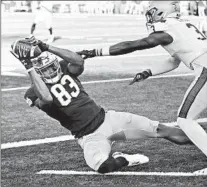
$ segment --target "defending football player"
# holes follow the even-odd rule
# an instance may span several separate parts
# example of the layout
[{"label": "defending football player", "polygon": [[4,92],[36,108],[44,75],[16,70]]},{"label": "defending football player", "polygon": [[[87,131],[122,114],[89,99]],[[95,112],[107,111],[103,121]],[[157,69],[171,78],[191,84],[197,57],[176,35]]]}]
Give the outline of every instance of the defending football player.
[{"label": "defending football player", "polygon": [[207,156],[207,134],[204,130],[195,120],[202,111],[207,108],[207,40],[203,33],[200,32],[194,25],[187,21],[180,19],[179,8],[179,1],[152,1],[149,9],[146,14],[147,24],[147,28],[150,32],[149,36],[138,40],[122,42],[105,48],[89,50],[84,50],[78,53],[86,58],[84,59],[97,56],[118,55],[130,53],[134,51],[147,49],[155,47],[159,45],[163,47],[171,56],[165,63],[160,65],[158,64],[152,68],[137,74],[131,84],[146,79],[150,76],[154,76],[171,71],[178,67],[181,61],[190,69],[195,71],[195,78],[188,89],[178,112],[177,122],[180,127],[198,148]]},{"label": "defending football player", "polygon": [[[51,46],[37,40],[34,37],[29,39],[17,41],[12,46],[12,52],[26,68],[31,80],[32,86],[26,92],[24,97],[29,105],[37,107],[51,117],[59,121],[61,125],[70,131],[74,135],[84,152],[84,157],[88,166],[101,173],[111,172],[119,169],[125,166],[129,166],[143,164],[149,161],[148,157],[139,154],[129,155],[118,152],[111,154],[111,147],[112,141],[123,140],[134,140],[142,138],[164,138],[169,140],[178,144],[184,144],[191,143],[181,129],[174,127],[169,127],[161,124],[157,121],[153,121],[145,117],[126,112],[106,111],[91,99],[84,89],[78,77],[84,70],[84,61],[78,54],[68,50]],[[57,57],[60,57],[60,62]]]}]

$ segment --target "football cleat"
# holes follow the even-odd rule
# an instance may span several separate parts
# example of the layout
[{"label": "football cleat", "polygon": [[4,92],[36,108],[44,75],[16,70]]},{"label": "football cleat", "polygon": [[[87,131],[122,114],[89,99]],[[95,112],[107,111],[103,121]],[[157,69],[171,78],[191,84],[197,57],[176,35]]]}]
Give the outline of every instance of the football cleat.
[{"label": "football cleat", "polygon": [[129,166],[134,166],[144,164],[149,162],[149,158],[147,156],[140,154],[130,154],[132,155],[122,153],[120,152],[116,152],[112,154],[113,159],[114,158],[123,157],[129,162],[128,165]]},{"label": "football cleat", "polygon": [[207,175],[207,168],[206,168],[193,172],[195,174],[202,175],[203,174]]}]

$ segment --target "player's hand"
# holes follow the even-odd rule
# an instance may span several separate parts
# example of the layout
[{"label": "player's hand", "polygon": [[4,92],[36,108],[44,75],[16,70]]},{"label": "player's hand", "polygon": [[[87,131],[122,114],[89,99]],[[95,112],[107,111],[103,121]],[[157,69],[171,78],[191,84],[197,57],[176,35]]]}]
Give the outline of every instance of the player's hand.
[{"label": "player's hand", "polygon": [[11,46],[11,51],[10,51],[15,57],[21,61],[23,60],[27,60],[30,59],[35,58],[41,54],[42,52],[38,46],[33,44],[33,42],[31,42],[31,41],[27,39],[22,39],[24,40],[18,40],[14,42]]},{"label": "player's hand", "polygon": [[37,39],[32,35],[33,36],[31,36],[27,38],[25,38],[25,42],[28,43],[32,44],[33,45],[37,45],[39,40]]},{"label": "player's hand", "polygon": [[38,40],[37,43],[38,47],[40,48],[42,52],[47,51],[48,51],[49,47],[49,45],[45,43],[40,40]]},{"label": "player's hand", "polygon": [[139,82],[144,80],[151,76],[152,76],[151,70],[147,69],[149,70],[146,70],[142,72],[136,74],[134,78],[129,84],[130,85],[134,84],[135,82]]},{"label": "player's hand", "polygon": [[83,59],[91,58],[97,56],[96,54],[96,50],[94,49],[92,50],[84,50],[77,52],[76,53],[80,55]]},{"label": "player's hand", "polygon": [[42,52],[47,51],[48,51],[49,45],[45,43],[40,40],[37,39],[33,36],[32,36],[28,38],[24,38],[27,40],[25,41],[34,45],[38,45],[38,46],[41,50]]}]

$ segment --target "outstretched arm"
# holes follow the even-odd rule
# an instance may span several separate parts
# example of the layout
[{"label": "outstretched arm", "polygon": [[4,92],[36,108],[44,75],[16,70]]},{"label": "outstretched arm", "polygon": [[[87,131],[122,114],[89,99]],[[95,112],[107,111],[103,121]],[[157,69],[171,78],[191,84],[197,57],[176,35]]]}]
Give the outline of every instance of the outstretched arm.
[{"label": "outstretched arm", "polygon": [[122,42],[111,46],[109,48],[109,54],[112,55],[120,55],[129,53],[133,52],[137,50],[142,50],[151,48],[155,47],[159,45],[166,45],[172,42],[173,41],[172,37],[168,34],[163,32],[158,32],[160,33],[154,33],[145,38],[139,40]]},{"label": "outstretched arm", "polygon": [[97,56],[110,56],[121,55],[133,52],[137,50],[142,50],[151,48],[155,47],[159,45],[167,45],[173,42],[173,37],[168,34],[164,32],[157,32],[149,35],[149,36],[138,40],[121,42],[114,45],[102,48],[90,50],[85,50],[78,52],[78,54],[83,55],[85,59]]}]

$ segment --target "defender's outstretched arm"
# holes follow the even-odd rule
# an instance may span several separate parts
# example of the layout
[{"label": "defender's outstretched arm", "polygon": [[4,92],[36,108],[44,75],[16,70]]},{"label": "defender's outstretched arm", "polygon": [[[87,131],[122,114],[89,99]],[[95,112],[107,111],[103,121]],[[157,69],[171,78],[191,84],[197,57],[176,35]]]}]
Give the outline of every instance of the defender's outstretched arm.
[{"label": "defender's outstretched arm", "polygon": [[151,48],[155,47],[159,45],[165,45],[169,44],[173,42],[173,38],[168,34],[164,32],[157,32],[149,35],[149,36],[138,40],[121,42],[114,45],[96,49],[90,50],[84,50],[77,53],[81,55],[82,55],[84,59],[91,58],[97,56],[112,56],[121,55],[133,52],[137,50],[142,50]]}]

